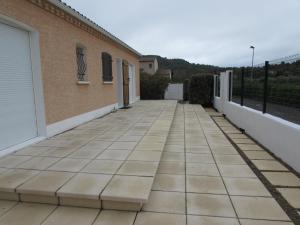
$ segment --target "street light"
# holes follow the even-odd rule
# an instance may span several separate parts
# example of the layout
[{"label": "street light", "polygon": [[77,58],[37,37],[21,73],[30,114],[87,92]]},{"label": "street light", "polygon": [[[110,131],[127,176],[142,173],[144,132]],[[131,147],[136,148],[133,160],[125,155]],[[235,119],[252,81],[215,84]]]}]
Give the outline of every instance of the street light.
[{"label": "street light", "polygon": [[253,69],[254,59],[254,55],[255,47],[254,46],[250,46],[251,47],[249,48],[253,50],[252,59],[252,64],[251,75],[251,79],[253,79]]}]

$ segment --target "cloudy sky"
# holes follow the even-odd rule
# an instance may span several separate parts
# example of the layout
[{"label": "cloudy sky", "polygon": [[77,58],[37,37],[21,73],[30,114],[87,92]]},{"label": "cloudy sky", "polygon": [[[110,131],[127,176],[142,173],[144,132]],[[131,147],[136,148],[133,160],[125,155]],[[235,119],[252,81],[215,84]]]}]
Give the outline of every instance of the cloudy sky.
[{"label": "cloudy sky", "polygon": [[70,0],[63,0],[68,4],[143,54],[156,54],[170,58],[182,58],[195,63],[224,66],[239,65],[247,65],[251,64],[252,53],[248,46],[255,45],[255,64],[269,60],[300,53],[300,0],[172,0]]}]

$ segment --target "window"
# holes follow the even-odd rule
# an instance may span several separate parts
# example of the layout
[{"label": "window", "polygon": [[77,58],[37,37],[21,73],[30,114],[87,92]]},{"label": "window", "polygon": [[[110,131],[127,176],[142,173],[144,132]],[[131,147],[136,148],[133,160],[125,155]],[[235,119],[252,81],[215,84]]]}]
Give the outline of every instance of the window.
[{"label": "window", "polygon": [[106,82],[111,82],[113,80],[112,71],[112,58],[110,54],[105,52],[103,52],[102,55],[102,63],[103,77],[103,81]]},{"label": "window", "polygon": [[152,67],[152,63],[150,63],[149,66],[150,70]]},{"label": "window", "polygon": [[77,79],[80,81],[87,81],[87,76],[86,71],[87,67],[86,60],[86,52],[84,48],[79,46],[76,47],[77,65]]}]

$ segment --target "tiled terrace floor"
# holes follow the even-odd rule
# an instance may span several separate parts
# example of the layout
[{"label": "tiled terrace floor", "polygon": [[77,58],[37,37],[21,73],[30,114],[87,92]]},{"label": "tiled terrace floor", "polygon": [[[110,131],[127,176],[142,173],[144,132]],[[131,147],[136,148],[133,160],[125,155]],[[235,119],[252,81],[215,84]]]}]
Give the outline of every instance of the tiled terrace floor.
[{"label": "tiled terrace floor", "polygon": [[0,167],[2,171],[0,178],[0,199],[15,200],[30,202],[44,203],[98,208],[138,210],[148,199],[161,156],[174,115],[177,101],[149,101],[136,103],[133,108],[116,112],[78,127],[70,131],[66,132],[0,159]]},{"label": "tiled terrace floor", "polygon": [[[0,201],[0,225],[20,224],[25,225],[54,225],[58,224],[65,225],[174,225],[289,225],[293,224],[279,205],[244,161],[236,150],[202,107],[195,105],[184,105],[178,104],[172,125],[168,136],[165,132],[150,128],[148,132],[144,132],[149,142],[159,146],[158,142],[153,142],[153,137],[167,138],[152,188],[148,202],[144,205],[141,212],[132,212],[58,206],[43,204],[19,203],[11,201]],[[171,103],[159,102],[155,112],[147,112],[151,108],[149,103],[141,102],[136,107],[152,118],[144,121],[145,115],[138,113],[130,118],[138,123],[148,123],[148,128],[153,125],[156,117],[170,120],[171,110],[162,110],[165,104],[172,108]],[[104,141],[120,140],[120,129],[116,127],[111,128],[116,135],[105,135]],[[86,127],[95,124],[100,127],[110,125],[104,122],[111,119],[112,115],[90,123]],[[66,136],[71,135],[70,140],[80,136],[80,129],[76,129],[65,134]],[[136,136],[140,141],[143,137],[138,133],[128,131],[125,136]],[[139,177],[141,171],[150,172],[152,167],[145,163],[145,169],[136,171]],[[125,151],[132,147],[124,143],[116,146]],[[148,155],[141,160],[152,159],[157,159],[152,155]],[[24,150],[35,154],[40,151],[30,149]],[[15,160],[15,165],[25,164]],[[142,147],[143,150],[154,150],[147,147]],[[55,167],[56,161],[47,168]],[[133,137],[129,142],[138,142]],[[118,120],[122,125],[122,120]]]}]

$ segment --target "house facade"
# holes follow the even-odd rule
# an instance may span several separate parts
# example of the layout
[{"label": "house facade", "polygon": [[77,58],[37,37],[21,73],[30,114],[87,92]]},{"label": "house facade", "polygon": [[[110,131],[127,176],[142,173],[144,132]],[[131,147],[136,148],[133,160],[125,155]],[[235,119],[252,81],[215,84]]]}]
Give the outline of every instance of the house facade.
[{"label": "house facade", "polygon": [[123,106],[139,100],[140,93],[139,70],[139,64],[140,54],[129,46],[73,9],[58,0],[0,0],[0,113],[0,155],[8,153],[29,144],[72,128],[80,124],[103,115]]},{"label": "house facade", "polygon": [[141,72],[146,73],[152,75],[153,75],[157,72],[158,68],[158,62],[156,58],[155,57],[143,56],[142,58],[141,56],[140,63],[140,68]]}]

